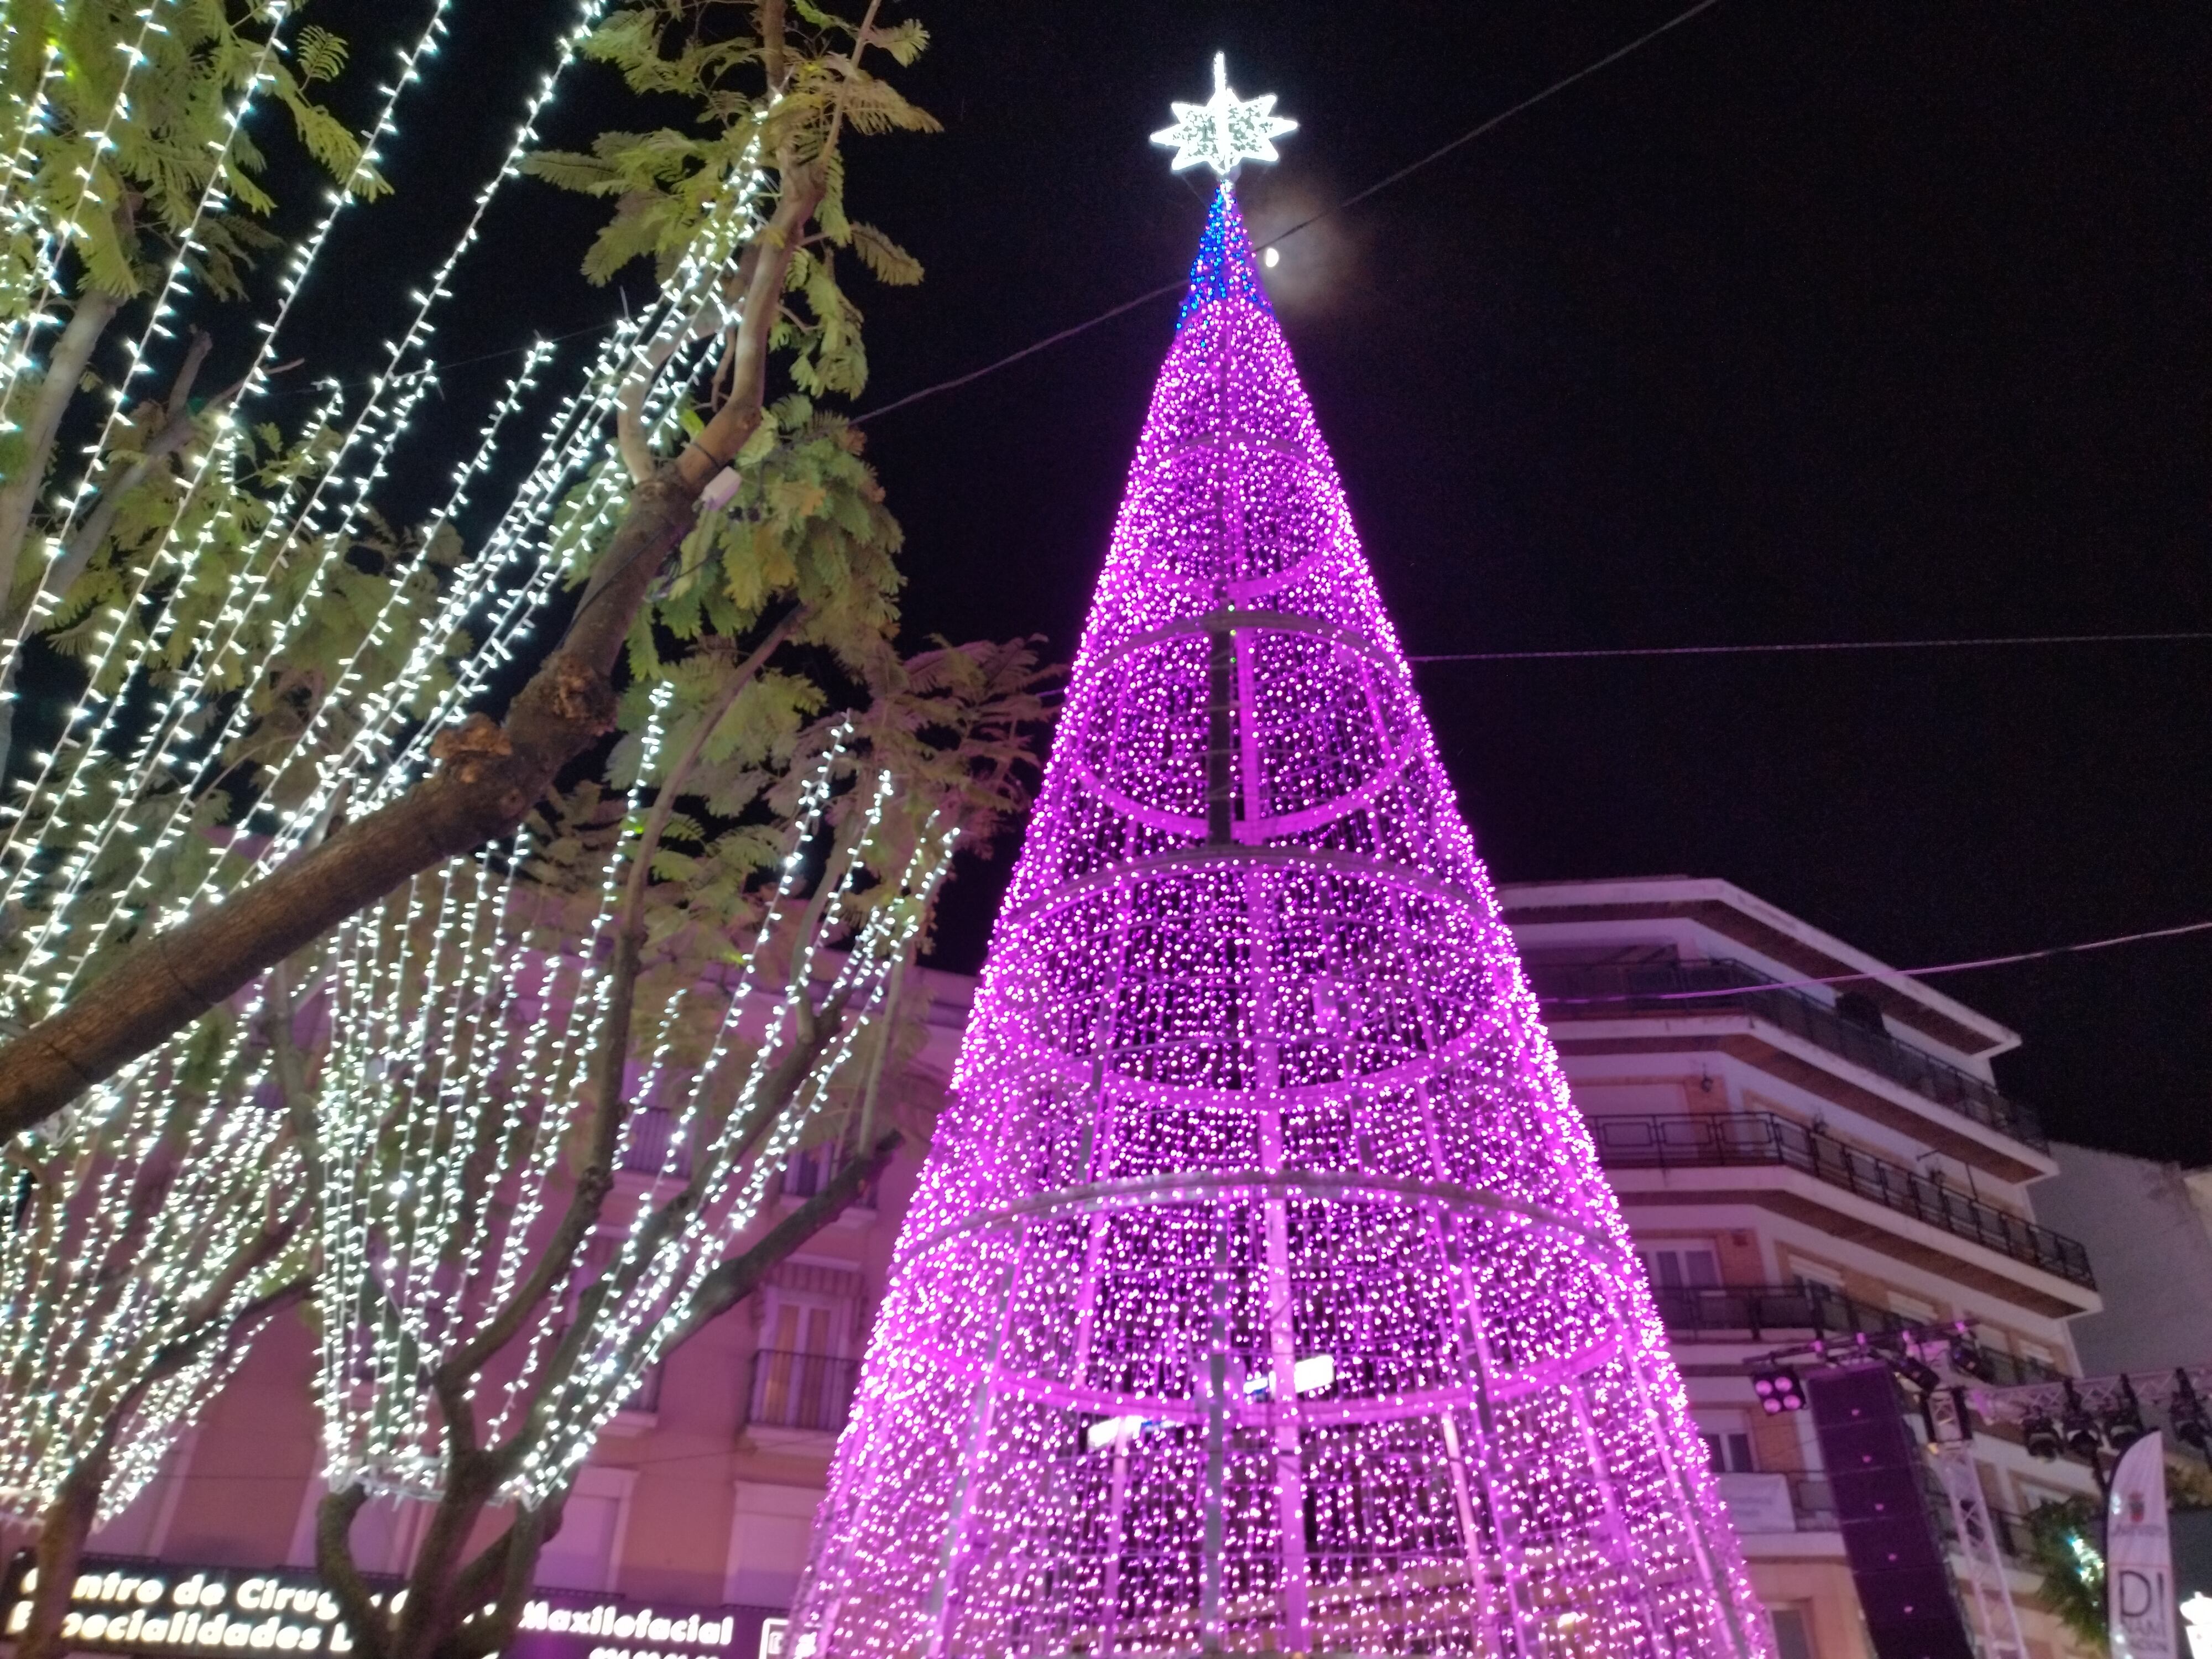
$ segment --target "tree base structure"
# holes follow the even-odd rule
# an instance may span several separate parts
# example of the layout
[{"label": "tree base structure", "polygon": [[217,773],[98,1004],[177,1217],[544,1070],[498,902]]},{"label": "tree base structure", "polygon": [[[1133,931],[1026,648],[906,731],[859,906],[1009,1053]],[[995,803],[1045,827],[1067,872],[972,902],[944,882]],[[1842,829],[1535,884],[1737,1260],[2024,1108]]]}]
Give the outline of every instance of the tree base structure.
[{"label": "tree base structure", "polygon": [[996,932],[956,1085],[904,1231],[822,1516],[787,1650],[802,1659],[1292,1654],[1759,1656],[1770,1648],[1637,1262],[1442,768],[1227,186],[1217,198],[1074,672],[1036,817]]}]

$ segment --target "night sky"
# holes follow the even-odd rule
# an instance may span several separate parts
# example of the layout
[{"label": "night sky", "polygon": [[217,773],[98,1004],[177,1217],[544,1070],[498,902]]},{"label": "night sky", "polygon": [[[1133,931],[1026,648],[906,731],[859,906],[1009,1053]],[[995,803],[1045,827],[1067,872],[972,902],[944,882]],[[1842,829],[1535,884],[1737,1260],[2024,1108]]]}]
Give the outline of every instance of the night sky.
[{"label": "night sky", "polygon": [[[1270,284],[1409,653],[2212,629],[2207,539],[2212,10],[2187,3],[1790,4],[1725,0],[1638,52],[1286,243]],[[1751,658],[1428,665],[1417,672],[1443,753],[1494,874],[1506,880],[1685,873],[1725,878],[1903,967],[2212,919],[2212,643]],[[918,9],[936,45],[902,83],[948,131],[857,145],[850,157],[854,209],[908,245],[930,270],[915,291],[865,289],[874,406],[984,364],[1180,276],[1200,229],[1206,190],[1146,143],[1173,98],[1203,99],[1217,48],[1241,92],[1273,91],[1302,127],[1243,191],[1256,238],[1336,203],[1668,19],[1678,4],[1335,5],[1146,0],[1097,7],[949,2]],[[913,636],[1043,634],[1055,658],[1072,653],[1175,307],[1165,299],[871,427],[871,450],[908,532]],[[2064,1136],[2187,1162],[2212,1162],[2212,935],[1943,979],[1942,988],[2024,1032],[1999,1078]],[[391,155],[399,196],[350,226],[287,338],[343,374],[452,233],[568,3],[465,3],[445,68]],[[442,474],[511,361],[458,362],[603,320],[617,302],[573,276],[599,209],[531,184],[504,198],[459,283],[445,400],[402,467]],[[998,881],[970,871],[941,930],[951,965],[978,962]],[[416,7],[332,0],[316,9],[368,62]],[[639,124],[596,70],[555,125],[573,143],[597,117]]]}]

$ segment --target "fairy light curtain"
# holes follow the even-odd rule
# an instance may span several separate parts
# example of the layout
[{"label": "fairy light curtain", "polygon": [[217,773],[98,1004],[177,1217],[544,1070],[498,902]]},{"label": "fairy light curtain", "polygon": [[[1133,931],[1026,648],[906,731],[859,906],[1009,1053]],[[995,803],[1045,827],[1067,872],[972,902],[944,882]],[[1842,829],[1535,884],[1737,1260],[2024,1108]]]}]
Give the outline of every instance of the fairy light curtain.
[{"label": "fairy light curtain", "polygon": [[[246,421],[228,419],[185,478],[179,506],[127,592],[104,610],[59,738],[0,798],[0,906],[21,946],[0,975],[0,1018],[27,1022],[60,1006],[130,930],[216,901],[296,853],[340,805],[356,813],[387,801],[429,769],[431,740],[522,653],[569,565],[600,539],[628,497],[620,472],[601,467],[617,401],[635,386],[647,434],[665,440],[727,313],[719,277],[759,219],[760,175],[737,169],[651,306],[615,326],[547,419],[537,394],[556,354],[534,343],[494,403],[431,522],[452,526],[520,439],[536,452],[443,588],[396,586],[285,759],[271,767],[258,814],[194,885],[161,887],[163,857],[205,829],[183,787],[250,715],[212,690],[261,678],[290,649],[368,514],[422,399],[434,391],[450,280],[481,238],[491,202],[520,174],[540,123],[611,0],[577,0],[500,161],[365,386],[328,386],[303,430],[328,434],[329,449],[241,532],[234,517]],[[313,1228],[379,1292],[325,1307],[323,1395],[333,1472],[403,1495],[434,1486],[435,1456],[398,1360],[468,1339],[524,1236],[487,1233],[458,1210],[459,1170],[435,1169],[430,1194],[397,1191],[388,1115],[427,1066],[363,1044],[466,1037],[422,1135],[459,1135],[495,1091],[562,1090],[599,1026],[592,965],[508,936],[510,848],[431,872],[345,931],[337,985],[300,1017],[331,1039],[337,1059],[309,1156],[286,1121],[267,1034],[281,1005],[258,983],[228,1023],[167,1043],[13,1147],[7,1196],[27,1217],[23,1182],[75,1191],[0,1242],[0,1515],[35,1519],[118,1407],[131,1401],[100,1513],[127,1504],[244,1350],[219,1341],[137,1393],[144,1365],[214,1313],[251,1306],[290,1257],[210,1283],[313,1181],[333,1199]],[[694,1224],[623,1267],[628,1301],[555,1409],[557,1429],[514,1494],[553,1492],[670,1331],[683,1293],[757,1209],[764,1173],[720,1169]],[[40,219],[27,185],[60,58],[34,91],[0,110],[0,223],[35,256],[0,276],[0,423],[9,417],[39,335],[62,324],[55,268],[71,228]],[[264,392],[295,301],[394,132],[397,112],[438,63],[454,0],[436,0],[418,33],[396,49],[357,167],[286,258],[241,395],[248,409]],[[194,295],[188,235],[131,337],[93,450],[108,442]],[[472,1178],[538,1217],[570,1103],[565,1095]],[[906,944],[889,915],[854,919],[845,972],[864,1030],[887,958]],[[174,0],[149,0],[102,126],[125,119],[147,40]],[[65,538],[94,492],[91,470],[64,468],[46,505]],[[2,663],[51,615],[61,594],[42,590],[0,650]],[[222,160],[258,106],[258,73],[228,106]],[[938,881],[950,846],[933,843],[904,878],[919,892]],[[227,531],[243,550],[228,567],[204,556]],[[720,1014],[733,1042],[746,999],[724,996]],[[303,558],[313,569],[288,602],[281,573]],[[223,205],[218,172],[198,204],[197,223]],[[373,975],[407,995],[388,1009],[371,997]],[[673,1165],[637,1170],[650,1191],[677,1179]],[[775,1053],[774,1014],[744,1040]],[[826,772],[800,828],[807,834],[828,799]],[[454,1251],[486,1269],[476,1280],[452,1275]],[[289,10],[270,0],[269,52]],[[589,957],[605,917],[571,944]],[[367,672],[377,652],[400,661],[396,674]],[[192,603],[205,580],[222,581],[215,602]],[[234,1103],[221,1114],[201,1109],[210,1091]],[[475,649],[451,659],[459,629]],[[711,1162],[707,1136],[684,1144]]]},{"label": "fairy light curtain", "polygon": [[799,1656],[1252,1653],[1765,1656],[1769,1645],[1646,1287],[1444,773],[1224,181],[1143,432],[1033,823],[996,931],[957,1081],[908,1221],[820,1520],[791,1638]]}]

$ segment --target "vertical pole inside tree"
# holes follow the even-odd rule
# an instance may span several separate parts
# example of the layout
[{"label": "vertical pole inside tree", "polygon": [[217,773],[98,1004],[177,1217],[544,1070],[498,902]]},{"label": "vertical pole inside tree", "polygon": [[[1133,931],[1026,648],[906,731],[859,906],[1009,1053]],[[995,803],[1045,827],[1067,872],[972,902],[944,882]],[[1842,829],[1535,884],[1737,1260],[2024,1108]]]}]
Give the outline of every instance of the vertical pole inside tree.
[{"label": "vertical pole inside tree", "polygon": [[[1614,1200],[1571,1097],[1358,544],[1341,486],[1274,317],[1231,191],[1218,195],[1135,459],[1040,793],[863,1368],[864,1414],[841,1443],[794,1626],[794,1659],[1296,1653],[1518,1659],[1574,1653],[1769,1659],[1766,1635]],[[1223,85],[1192,123],[1246,109]]]}]

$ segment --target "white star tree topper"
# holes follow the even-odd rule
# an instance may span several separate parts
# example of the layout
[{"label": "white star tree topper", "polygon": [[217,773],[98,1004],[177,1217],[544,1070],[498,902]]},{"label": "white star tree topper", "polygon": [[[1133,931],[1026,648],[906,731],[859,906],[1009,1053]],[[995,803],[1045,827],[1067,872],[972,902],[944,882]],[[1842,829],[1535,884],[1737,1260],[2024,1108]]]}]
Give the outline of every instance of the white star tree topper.
[{"label": "white star tree topper", "polygon": [[1203,162],[1224,178],[1247,160],[1272,163],[1279,159],[1273,138],[1296,130],[1296,121],[1272,113],[1277,95],[1269,94],[1248,100],[1240,100],[1226,82],[1225,54],[1217,53],[1213,62],[1214,93],[1204,105],[1170,102],[1176,125],[1152,135],[1152,143],[1177,148],[1170,167],[1176,172]]}]

